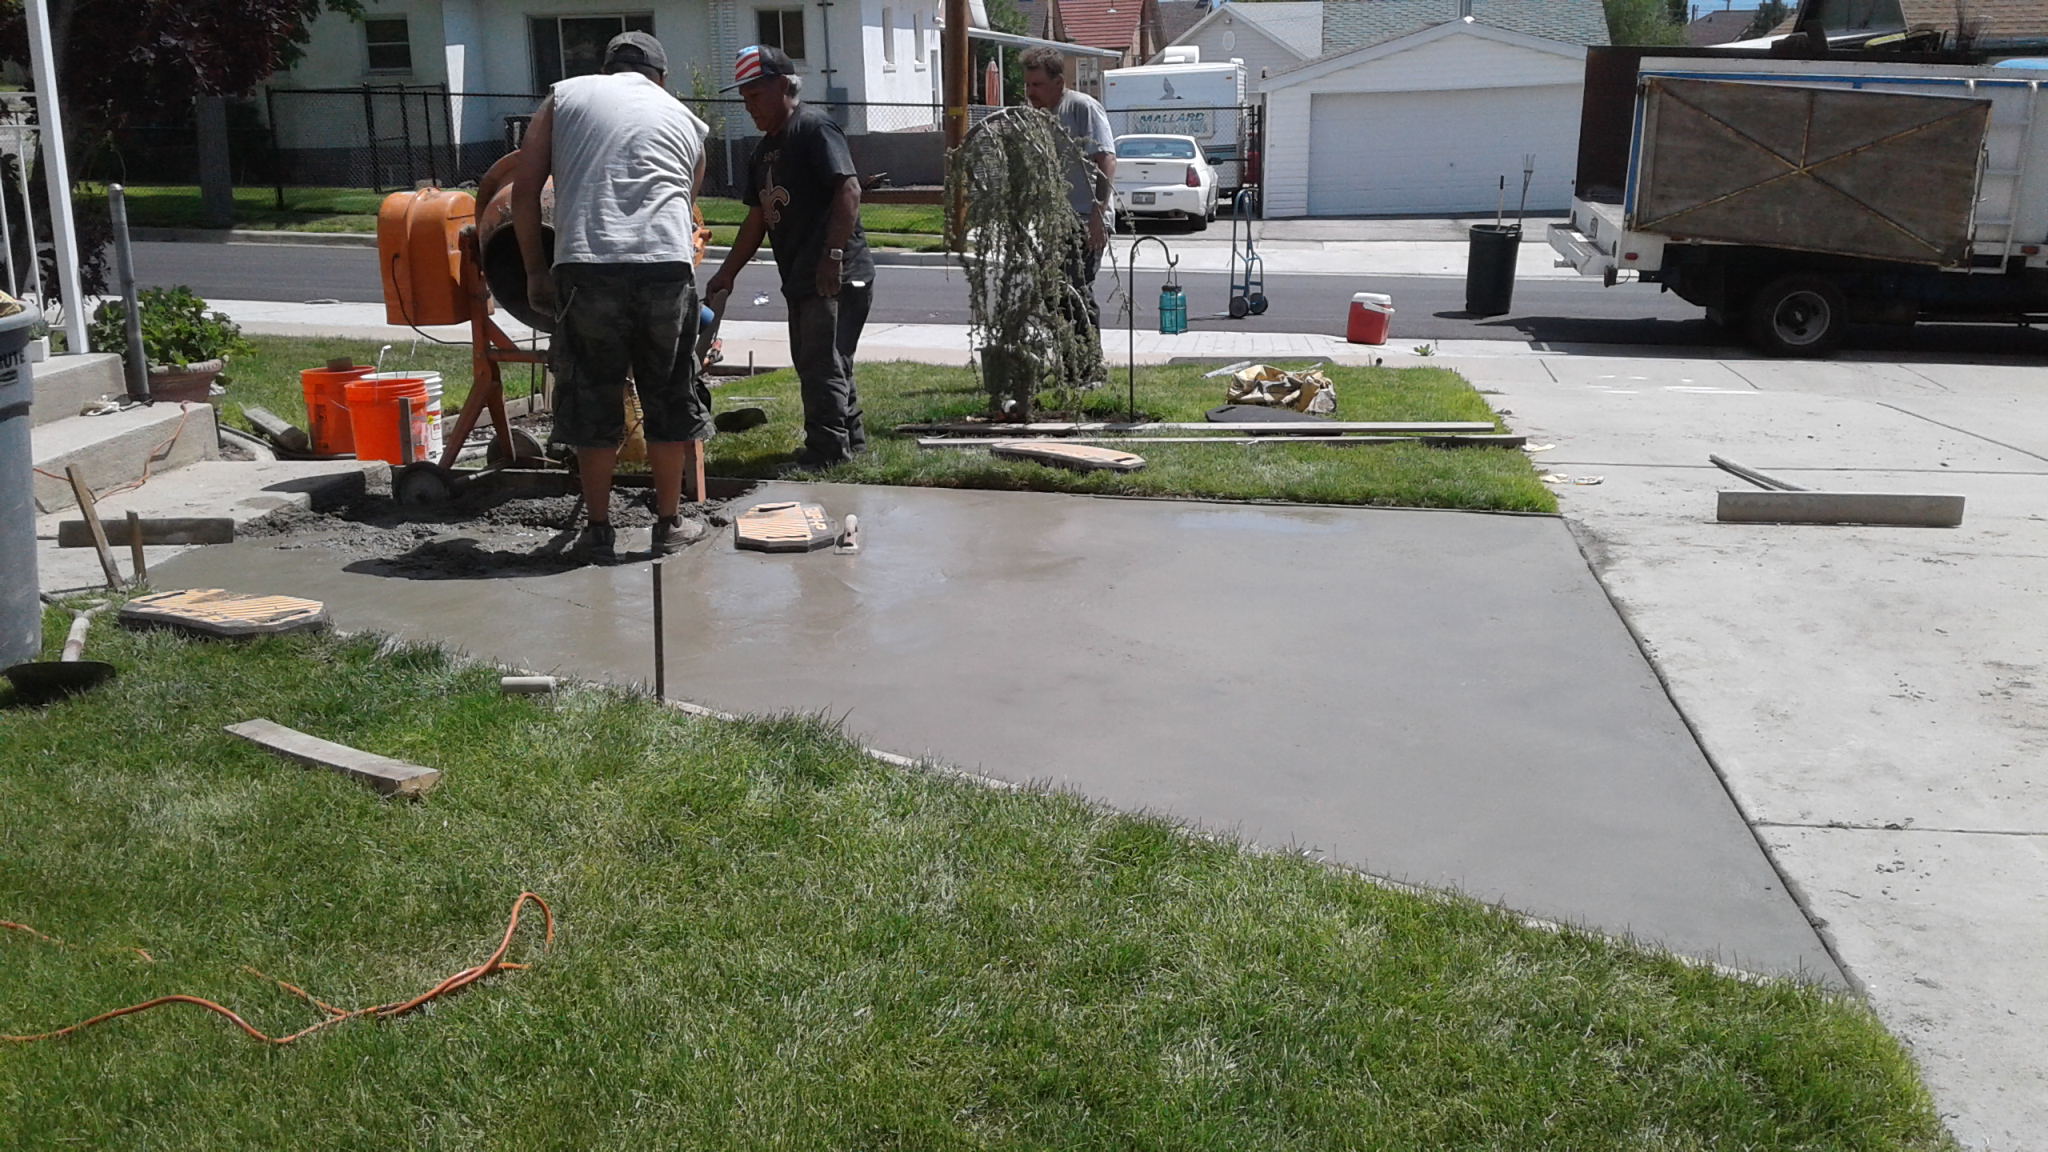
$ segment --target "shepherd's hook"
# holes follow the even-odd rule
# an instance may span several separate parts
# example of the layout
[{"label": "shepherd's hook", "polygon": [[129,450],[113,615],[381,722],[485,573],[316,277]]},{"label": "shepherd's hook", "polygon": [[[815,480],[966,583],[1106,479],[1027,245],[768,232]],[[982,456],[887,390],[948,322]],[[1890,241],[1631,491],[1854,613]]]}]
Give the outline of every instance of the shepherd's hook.
[{"label": "shepherd's hook", "polygon": [[1135,328],[1136,296],[1135,291],[1136,253],[1139,247],[1148,240],[1159,245],[1167,259],[1170,277],[1177,264],[1177,257],[1173,255],[1164,240],[1155,235],[1140,236],[1129,249],[1128,289],[1129,309],[1127,315],[1128,354],[1129,358],[1127,377],[1128,407],[1129,422],[1136,424],[1135,397]]}]

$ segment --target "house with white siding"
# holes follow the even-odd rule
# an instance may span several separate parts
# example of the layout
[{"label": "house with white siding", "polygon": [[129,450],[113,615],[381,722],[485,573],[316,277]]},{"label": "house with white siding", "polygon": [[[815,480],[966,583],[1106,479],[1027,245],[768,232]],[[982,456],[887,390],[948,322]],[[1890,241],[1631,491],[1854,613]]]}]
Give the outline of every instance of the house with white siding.
[{"label": "house with white siding", "polygon": [[1537,158],[1527,207],[1545,212],[1569,209],[1574,174],[1586,46],[1608,43],[1601,0],[1330,0],[1323,4],[1323,55],[1270,75],[1256,86],[1265,99],[1264,210],[1268,217],[1477,213],[1499,204],[1501,177],[1507,177],[1509,209],[1518,200],[1525,155]]},{"label": "house with white siding", "polygon": [[[374,153],[374,184],[404,184],[423,169],[449,163],[464,175],[505,149],[509,120],[529,112],[555,80],[598,71],[605,42],[623,30],[643,30],[660,38],[670,62],[668,87],[685,98],[710,96],[730,80],[732,61],[740,46],[769,43],[788,51],[805,81],[805,99],[851,107],[840,114],[849,134],[939,132],[941,0],[473,0],[366,0],[361,21],[325,11],[313,23],[303,58],[259,95],[276,126],[279,148],[305,170],[320,168],[321,155],[361,168],[363,155]],[[741,138],[752,131],[734,105],[724,105],[716,126]]]},{"label": "house with white siding", "polygon": [[[1255,3],[1220,3],[1168,43],[1167,47],[1195,47],[1204,63],[1242,59],[1248,85],[1321,56],[1322,50],[1323,0],[1261,0]],[[1151,62],[1158,63],[1164,49]]]}]

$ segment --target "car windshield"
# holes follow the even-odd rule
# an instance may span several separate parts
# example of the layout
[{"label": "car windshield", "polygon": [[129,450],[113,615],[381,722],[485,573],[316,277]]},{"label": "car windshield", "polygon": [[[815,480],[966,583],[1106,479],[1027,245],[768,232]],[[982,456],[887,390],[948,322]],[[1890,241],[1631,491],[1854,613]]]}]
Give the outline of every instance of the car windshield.
[{"label": "car windshield", "polygon": [[1186,140],[1167,138],[1131,138],[1118,141],[1116,152],[1119,159],[1153,159],[1186,160],[1194,159],[1196,154],[1192,143]]}]

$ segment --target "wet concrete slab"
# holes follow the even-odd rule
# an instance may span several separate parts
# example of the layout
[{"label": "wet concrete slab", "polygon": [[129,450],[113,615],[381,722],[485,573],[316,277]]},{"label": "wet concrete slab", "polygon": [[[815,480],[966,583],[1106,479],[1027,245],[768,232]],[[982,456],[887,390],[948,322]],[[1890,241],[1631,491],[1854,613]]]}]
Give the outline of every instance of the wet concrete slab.
[{"label": "wet concrete slab", "polygon": [[[825,711],[870,745],[1017,781],[1048,782],[1123,808],[1157,812],[1269,846],[1304,848],[1394,879],[1460,891],[1540,917],[1626,934],[1751,970],[1841,980],[1818,938],[1788,894],[1559,519],[1545,517],[1124,500],[1055,495],[821,485],[766,485],[738,504],[797,497],[860,516],[866,546],[859,556],[739,553],[725,532],[668,562],[666,611],[670,693],[729,711]],[[520,667],[623,682],[651,679],[649,568],[644,556],[611,568],[489,580],[400,578],[383,562],[253,540],[179,556],[157,574],[163,586],[216,586],[323,598],[340,626],[441,641]]]}]

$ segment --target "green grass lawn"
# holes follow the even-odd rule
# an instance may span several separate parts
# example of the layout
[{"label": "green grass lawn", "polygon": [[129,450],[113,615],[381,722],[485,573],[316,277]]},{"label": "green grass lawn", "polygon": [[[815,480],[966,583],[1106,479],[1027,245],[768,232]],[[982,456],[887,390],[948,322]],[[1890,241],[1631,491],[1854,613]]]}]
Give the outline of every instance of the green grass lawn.
[{"label": "green grass lawn", "polygon": [[[377,211],[386,194],[357,189],[318,187],[286,187],[284,208],[278,208],[274,188],[242,187],[235,188],[235,228],[260,230],[375,233]],[[937,206],[872,204],[862,206],[862,221],[872,247],[943,251],[943,211]],[[202,217],[197,186],[133,186],[125,188],[130,222],[137,227],[202,227]],[[713,225],[713,245],[728,246],[748,210],[738,200],[708,197],[699,200],[708,224]]]},{"label": "green grass lawn", "polygon": [[[1556,502],[1522,452],[1502,449],[1442,449],[1405,445],[1339,447],[1271,442],[1252,446],[1134,445],[1149,465],[1135,474],[1080,473],[1029,463],[997,460],[978,449],[922,450],[913,436],[894,434],[895,425],[981,413],[987,404],[976,375],[964,369],[907,363],[861,363],[857,373],[871,448],[861,459],[821,475],[836,482],[1549,512]],[[1505,430],[1481,396],[1451,369],[1331,368],[1343,420],[1491,420]],[[241,406],[259,404],[303,427],[304,405],[297,372],[340,356],[373,363],[380,347],[375,341],[258,337],[252,354],[230,363],[231,384],[219,403],[224,420],[246,429]],[[745,434],[716,436],[710,443],[707,465],[714,475],[767,478],[801,443],[801,406],[794,372],[784,371],[722,384],[713,391],[717,410],[760,404],[771,422]],[[1222,382],[1202,378],[1203,366],[1141,368],[1137,379],[1140,414],[1167,421],[1200,421],[1205,410],[1222,402]],[[469,388],[468,348],[420,342],[395,343],[385,358],[386,369],[417,368],[444,374],[444,411],[450,421]],[[1112,386],[1088,395],[1090,417],[1122,419],[1125,397],[1120,371]],[[531,378],[525,365],[505,366],[509,395],[525,395]]]},{"label": "green grass lawn", "polygon": [[[545,896],[559,917],[554,947],[526,928],[507,958],[527,963],[398,1020],[344,1024],[283,1050],[257,1044],[216,1017],[181,1005],[117,1020],[55,1042],[0,1046],[0,1146],[186,1148],[1390,1149],[1942,1149],[1950,1147],[1902,1049],[1858,1001],[1789,982],[1747,983],[1578,931],[1543,932],[1474,902],[1394,891],[1289,856],[1259,855],[1052,793],[1000,791],[876,763],[817,720],[703,721],[624,693],[576,688],[554,699],[499,697],[493,671],[367,637],[212,644],[100,625],[88,650],[121,673],[93,696],[42,709],[0,707],[0,917],[67,941],[63,948],[0,930],[0,1033],[36,1033],[169,992],[222,1001],[273,1035],[313,1023],[314,1011],[243,965],[346,1008],[412,996],[491,951],[522,888]],[[443,770],[442,786],[421,802],[385,801],[348,779],[283,763],[220,730],[256,716]],[[66,622],[50,612],[44,633],[54,655]]]},{"label": "green grass lawn", "polygon": [[[1551,512],[1557,505],[1522,452],[1502,449],[1438,449],[1414,445],[1340,447],[1269,442],[1247,447],[1168,444],[1131,445],[1148,463],[1136,473],[1078,473],[1031,463],[998,460],[979,449],[920,450],[914,435],[895,435],[895,425],[984,413],[987,401],[976,376],[969,370],[910,363],[861,363],[856,373],[871,450],[858,460],[821,475],[843,482]],[[1339,398],[1338,418],[1349,420],[1491,421],[1505,430],[1478,392],[1450,369],[1328,368]],[[718,408],[743,406],[734,396],[766,397],[771,423],[745,434],[715,437],[707,461],[716,475],[770,476],[801,444],[801,407],[795,375],[786,371],[722,385],[713,394]],[[1139,414],[1163,421],[1201,421],[1205,411],[1224,402],[1222,380],[1201,378],[1206,366],[1140,368],[1136,385]],[[1126,401],[1123,372],[1116,371],[1111,386],[1088,395],[1085,408],[1090,419],[1123,419]]]}]

